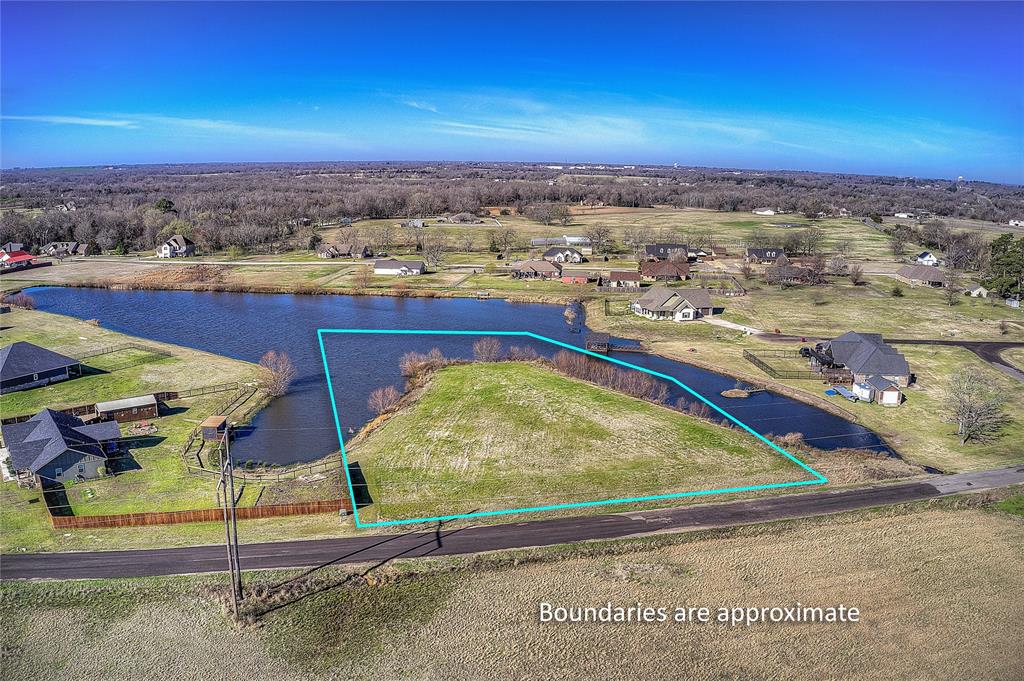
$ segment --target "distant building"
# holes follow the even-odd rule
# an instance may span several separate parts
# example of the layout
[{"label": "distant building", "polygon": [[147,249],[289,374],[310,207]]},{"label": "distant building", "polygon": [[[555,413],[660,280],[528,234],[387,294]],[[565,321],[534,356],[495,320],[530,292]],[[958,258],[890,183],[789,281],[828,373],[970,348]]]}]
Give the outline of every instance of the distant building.
[{"label": "distant building", "polygon": [[682,262],[660,261],[641,263],[640,269],[641,273],[641,278],[645,281],[675,281],[684,280],[689,276],[690,267],[688,263]]},{"label": "distant building", "polygon": [[612,271],[601,281],[605,286],[615,288],[640,288],[641,284],[641,276],[639,271]]},{"label": "distant building", "polygon": [[754,263],[773,262],[777,261],[780,256],[785,256],[785,250],[781,248],[768,247],[770,248],[746,248],[745,261],[749,263]]},{"label": "distant building", "polygon": [[760,208],[752,211],[753,214],[763,216],[772,216],[776,215],[776,210],[769,208]]},{"label": "distant building", "polygon": [[574,248],[564,247],[552,247],[545,251],[542,256],[543,259],[551,262],[564,263],[582,263],[585,259],[582,254]]},{"label": "distant building", "polygon": [[662,320],[670,320],[678,322],[695,320],[713,314],[713,306],[709,293],[704,289],[674,289],[660,286],[656,286],[647,290],[632,306],[634,313],[649,319]]},{"label": "distant building", "polygon": [[12,251],[0,250],[0,271],[7,272],[30,267],[34,265],[34,256],[25,251]]},{"label": "distant building", "polygon": [[574,284],[586,284],[592,281],[597,281],[601,278],[598,273],[591,270],[563,268],[561,271],[560,279],[563,283]]},{"label": "distant building", "polygon": [[925,265],[935,267],[939,265],[940,259],[930,252],[923,252],[918,254],[915,260],[917,265]]},{"label": "distant building", "polygon": [[1014,227],[1024,227],[1024,220],[1018,219],[1011,219],[1008,223],[1009,226]]},{"label": "distant building", "polygon": [[537,238],[531,239],[530,244],[532,248],[559,246],[569,246],[574,248],[585,256],[593,255],[593,249],[591,240],[587,237],[583,236],[576,236],[564,235],[560,237]]},{"label": "distant building", "polygon": [[554,279],[560,277],[562,268],[558,263],[545,260],[526,260],[518,263],[514,266],[512,274],[513,278],[526,279]]},{"label": "distant building", "polygon": [[655,261],[672,260],[686,262],[690,260],[691,249],[688,244],[672,243],[656,243],[645,246],[645,255],[646,259]]},{"label": "distant building", "polygon": [[913,219],[916,217],[914,213],[910,212],[899,212],[894,214],[894,218],[905,219]]},{"label": "distant building", "polygon": [[78,418],[50,409],[44,409],[27,421],[0,426],[0,432],[10,456],[10,467],[18,478],[20,485],[37,483],[42,487],[53,487],[68,481],[92,479],[101,476],[101,469],[105,468],[110,454],[117,451],[120,432],[117,422],[101,422],[87,425]]},{"label": "distant building", "polygon": [[424,261],[414,260],[382,259],[384,260],[376,260],[374,264],[374,275],[392,275],[403,276],[420,275],[425,272],[425,265]]},{"label": "distant building", "polygon": [[965,295],[976,298],[980,297],[983,298],[987,298],[990,290],[979,284],[975,284],[967,287],[965,290]]},{"label": "distant building", "polygon": [[0,349],[0,395],[42,386],[81,375],[81,364],[78,360],[21,340]]},{"label": "distant building", "polygon": [[211,415],[205,419],[200,423],[200,427],[204,441],[217,441],[221,439],[228,428],[227,419],[226,415]]},{"label": "distant building", "polygon": [[62,258],[77,255],[87,255],[89,250],[88,244],[81,243],[77,241],[60,241],[56,242],[51,242],[43,246],[40,251],[52,257]]},{"label": "distant building", "polygon": [[332,244],[320,244],[316,250],[317,256],[324,259],[331,259],[340,257],[340,253],[337,247]]},{"label": "distant building", "polygon": [[160,245],[157,249],[157,256],[161,258],[184,257],[194,256],[195,252],[195,245],[193,241],[182,235],[176,234]]},{"label": "distant building", "polygon": [[944,287],[948,285],[947,275],[946,272],[936,267],[925,265],[907,265],[900,268],[896,274],[896,279],[900,281],[908,284],[912,287],[923,286],[938,288]]},{"label": "distant building", "polygon": [[0,250],[7,252],[20,251],[24,250],[24,243],[13,242],[9,242],[0,246]]},{"label": "distant building", "polygon": [[358,258],[366,258],[370,257],[374,254],[368,245],[360,246],[356,244],[346,244],[348,243],[335,246],[335,248],[338,253],[339,257]]}]

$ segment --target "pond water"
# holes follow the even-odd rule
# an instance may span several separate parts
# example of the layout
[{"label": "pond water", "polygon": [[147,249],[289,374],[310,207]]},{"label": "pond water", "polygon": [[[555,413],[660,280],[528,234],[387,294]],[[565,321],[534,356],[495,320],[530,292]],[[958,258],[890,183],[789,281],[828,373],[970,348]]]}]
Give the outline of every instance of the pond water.
[{"label": "pond water", "polygon": [[[585,330],[567,324],[563,306],[509,303],[498,300],[405,298],[360,296],[257,294],[174,291],[118,291],[102,289],[42,287],[29,290],[39,310],[85,319],[96,319],[106,329],[255,362],[268,350],[286,351],[297,369],[289,394],[275,400],[255,417],[252,428],[240,433],[232,452],[240,459],[282,464],[316,459],[339,449],[316,330],[320,328],[409,329],[505,331],[527,331],[581,347]],[[632,353],[611,353],[613,357],[675,377],[763,435],[802,432],[807,442],[825,450],[843,447],[888,450],[874,432],[802,402],[767,391],[744,399],[724,399],[719,393],[736,385],[734,379],[657,356]],[[390,383],[401,390],[400,357],[410,350],[425,352],[437,347],[448,357],[472,357],[472,346],[478,337],[453,335],[325,334],[325,349],[343,433],[358,430],[372,415],[366,403],[371,390]],[[530,339],[506,338],[503,345],[530,345],[547,356],[559,348]],[[673,384],[672,401],[686,393]]]}]

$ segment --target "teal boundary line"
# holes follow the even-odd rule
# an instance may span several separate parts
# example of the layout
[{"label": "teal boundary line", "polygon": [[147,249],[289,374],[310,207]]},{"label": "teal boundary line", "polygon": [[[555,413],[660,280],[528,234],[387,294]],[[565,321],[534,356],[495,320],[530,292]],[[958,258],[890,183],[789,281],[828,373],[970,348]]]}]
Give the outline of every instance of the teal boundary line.
[{"label": "teal boundary line", "polygon": [[[827,478],[786,450],[769,440],[674,377],[527,331],[416,330],[404,329],[317,329],[318,341],[327,381],[333,415],[338,437],[356,528],[365,528],[445,521],[475,517],[508,515],[518,513],[535,512],[711,495],[815,485],[827,483]],[[363,523],[359,518],[329,367],[324,344],[324,334],[342,334],[439,335],[467,335],[528,337],[654,376],[674,383],[812,475],[815,479],[760,485],[684,492],[519,508],[367,523]]]}]

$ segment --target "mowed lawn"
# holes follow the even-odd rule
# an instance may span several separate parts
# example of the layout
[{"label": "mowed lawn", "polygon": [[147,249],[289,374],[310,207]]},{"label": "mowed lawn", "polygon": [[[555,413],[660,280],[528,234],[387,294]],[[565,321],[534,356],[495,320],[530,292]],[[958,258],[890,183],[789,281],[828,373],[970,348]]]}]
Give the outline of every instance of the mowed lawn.
[{"label": "mowed lawn", "polygon": [[366,478],[374,505],[361,513],[378,521],[569,503],[805,479],[809,474],[748,434],[564,376],[542,366],[523,363],[488,363],[448,367],[438,372],[418,396],[364,440],[350,447],[349,458],[358,462]]}]

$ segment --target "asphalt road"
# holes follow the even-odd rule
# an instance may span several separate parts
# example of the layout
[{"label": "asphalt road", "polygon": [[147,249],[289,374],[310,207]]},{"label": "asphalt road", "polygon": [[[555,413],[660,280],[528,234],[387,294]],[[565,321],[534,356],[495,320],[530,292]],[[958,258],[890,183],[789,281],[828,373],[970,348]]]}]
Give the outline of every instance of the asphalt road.
[{"label": "asphalt road", "polygon": [[[303,568],[336,564],[384,562],[399,558],[461,554],[635,536],[660,532],[682,532],[829,514],[1024,483],[1024,466],[998,470],[933,477],[919,481],[831,491],[642,512],[578,517],[448,529],[440,526],[433,531],[319,540],[245,544],[239,548],[243,569]],[[7,580],[135,577],[225,571],[226,549],[220,545],[131,551],[21,554],[0,556],[0,578]]]},{"label": "asphalt road", "polygon": [[887,343],[898,344],[923,345],[936,345],[962,347],[976,354],[982,359],[1004,373],[1019,380],[1024,381],[1024,371],[1012,365],[1000,354],[1007,349],[1024,347],[1024,341],[989,341],[938,339],[885,339]]}]

